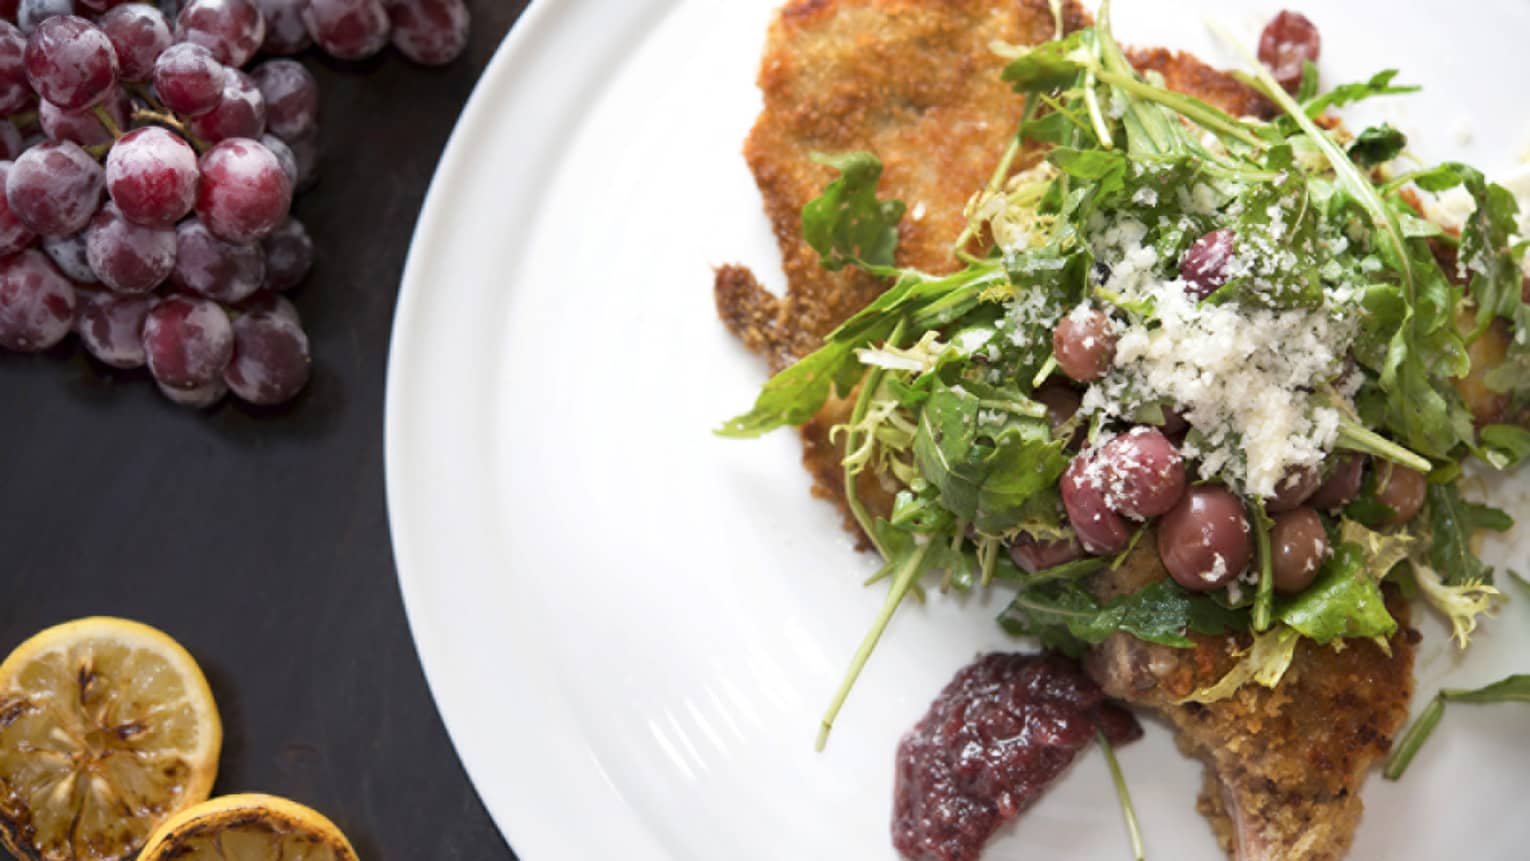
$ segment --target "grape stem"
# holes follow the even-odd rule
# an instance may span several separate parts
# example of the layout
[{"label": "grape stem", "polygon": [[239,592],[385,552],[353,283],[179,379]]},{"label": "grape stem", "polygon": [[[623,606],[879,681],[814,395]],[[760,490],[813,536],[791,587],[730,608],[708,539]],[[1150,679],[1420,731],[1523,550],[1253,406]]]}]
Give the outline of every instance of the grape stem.
[{"label": "grape stem", "polygon": [[154,123],[165,126],[176,132],[191,144],[199,154],[203,153],[209,148],[209,144],[191,132],[181,120],[172,112],[140,108],[134,110],[131,116],[134,121]]},{"label": "grape stem", "polygon": [[114,140],[120,139],[124,133],[102,104],[97,104],[92,109],[94,115],[108,132]]}]

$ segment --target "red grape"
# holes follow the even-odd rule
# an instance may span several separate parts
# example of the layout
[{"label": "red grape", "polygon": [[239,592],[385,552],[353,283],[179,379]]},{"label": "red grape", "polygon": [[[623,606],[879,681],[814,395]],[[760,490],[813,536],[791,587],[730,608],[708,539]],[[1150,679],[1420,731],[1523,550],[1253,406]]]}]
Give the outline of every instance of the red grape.
[{"label": "red grape", "polygon": [[261,241],[266,260],[265,290],[286,291],[300,284],[312,267],[314,255],[313,243],[302,223],[290,217]]},{"label": "red grape", "polygon": [[466,47],[470,22],[470,15],[464,0],[386,0],[392,25],[391,43],[410,60],[426,65],[444,65],[457,58]]},{"label": "red grape", "polygon": [[221,378],[204,385],[187,388],[176,388],[156,380],[156,385],[164,396],[178,405],[196,409],[204,409],[215,405],[227,395],[228,388]]},{"label": "red grape", "polygon": [[302,14],[310,35],[326,52],[340,59],[351,60],[362,59],[377,53],[387,44],[391,25],[387,13],[380,0],[310,0]]},{"label": "red grape", "polygon": [[1314,23],[1300,13],[1286,10],[1279,13],[1263,30],[1258,49],[1258,57],[1285,90],[1293,94],[1298,91],[1304,72],[1304,65],[1306,61],[1317,62],[1321,53],[1321,36]]},{"label": "red grape", "polygon": [[[26,148],[21,134],[14,124],[8,121],[0,120],[0,160],[10,161],[15,159]],[[296,169],[296,162],[294,156],[294,172]]]},{"label": "red grape", "polygon": [[[13,215],[4,199],[0,199],[0,257],[16,253],[31,244],[36,235]],[[12,167],[12,162],[0,162],[0,183],[4,183]]]},{"label": "red grape", "polygon": [[299,178],[299,172],[296,157],[291,148],[281,139],[272,134],[268,133],[261,136],[260,143],[268,148],[277,158],[284,172],[295,187]]},{"label": "red grape", "polygon": [[158,9],[141,3],[130,3],[113,8],[99,19],[98,25],[110,40],[117,54],[121,78],[126,81],[145,82],[152,77],[157,59],[173,42],[171,30],[164,16]]},{"label": "red grape", "polygon": [[271,232],[287,215],[292,199],[292,183],[275,155],[258,141],[235,137],[221,142],[202,155],[200,162],[202,177],[196,204],[198,215],[214,235],[229,242],[244,243],[252,242]]},{"label": "red grape", "polygon": [[24,55],[28,81],[42,98],[66,110],[77,111],[93,105],[108,94],[117,81],[119,68],[115,49],[106,34],[85,19],[71,15],[61,15],[44,20],[29,37]]},{"label": "red grape", "polygon": [[75,10],[72,0],[22,0],[17,4],[16,19],[17,26],[25,33],[31,33],[41,22],[55,16],[74,14]]},{"label": "red grape", "polygon": [[310,134],[285,141],[294,156],[297,168],[296,190],[306,190],[314,185],[318,180],[319,143],[317,134]]},{"label": "red grape", "polygon": [[300,316],[295,306],[288,300],[279,294],[266,290],[261,290],[234,306],[239,313],[250,314],[267,314],[285,317],[298,326],[302,325]]},{"label": "red grape", "polygon": [[134,223],[126,219],[115,204],[109,202],[95,214],[85,233],[87,257],[92,269],[103,283],[113,290],[124,293],[141,293],[154,289],[167,278],[175,265],[177,242],[176,231],[167,227],[150,227]]},{"label": "red grape", "polygon": [[295,138],[314,131],[317,126],[318,94],[317,82],[304,66],[294,60],[278,59],[265,62],[250,72],[264,99],[267,109],[267,124],[269,131],[285,140]]},{"label": "red grape", "polygon": [[0,0],[0,17],[12,22],[15,18],[18,10],[19,0]]},{"label": "red grape", "polygon": [[98,360],[110,366],[123,369],[142,367],[146,361],[142,332],[146,316],[159,299],[151,295],[122,296],[105,293],[83,300],[74,327],[87,351]]},{"label": "red grape", "polygon": [[266,36],[262,48],[268,54],[286,55],[297,54],[313,43],[302,18],[302,10],[307,0],[252,0],[261,9],[267,25]]},{"label": "red grape", "polygon": [[[85,147],[107,143],[113,140],[112,134],[92,111],[68,112],[44,100],[38,106],[39,124],[47,139],[71,141]],[[101,104],[120,129],[127,127],[131,112],[131,104],[125,93],[115,86]]]},{"label": "red grape", "polygon": [[25,109],[36,96],[26,76],[24,54],[27,40],[20,30],[8,21],[0,21],[0,115],[9,115]]},{"label": "red grape", "polygon": [[94,285],[100,281],[90,266],[85,246],[84,231],[69,236],[43,237],[41,243],[44,251],[61,272],[72,281],[78,284]]},{"label": "red grape", "polygon": [[100,13],[129,2],[138,2],[138,0],[78,0],[79,4],[95,12]]},{"label": "red grape", "polygon": [[265,256],[259,245],[239,245],[226,242],[212,235],[199,219],[191,218],[177,226],[177,258],[170,280],[175,286],[230,304],[244,300],[260,288],[265,276]]},{"label": "red grape", "polygon": [[185,296],[173,296],[158,303],[149,313],[143,327],[143,340],[148,366],[155,379],[166,387],[182,390],[193,390],[219,381],[233,354],[233,332],[228,316],[219,305],[208,300]]},{"label": "red grape", "polygon": [[254,313],[241,316],[233,322],[235,345],[233,358],[224,373],[224,380],[234,394],[245,401],[259,405],[274,405],[290,400],[307,384],[311,362],[308,339],[301,326],[284,315]]},{"label": "red grape", "polygon": [[0,347],[18,351],[33,352],[49,348],[63,339],[72,327],[77,299],[73,287],[53,266],[45,255],[33,248],[0,260]]},{"label": "red grape", "polygon": [[97,208],[104,185],[104,171],[78,144],[66,141],[50,141],[36,145],[22,154],[13,164],[6,181],[6,194],[10,209],[29,228],[42,235],[61,236],[75,233],[83,228]]},{"label": "red grape", "polygon": [[117,141],[108,154],[105,171],[107,191],[128,220],[139,224],[169,228],[190,212],[195,203],[199,176],[199,166],[195,151],[179,136],[165,129],[151,126],[132,131]]},{"label": "red grape", "polygon": [[226,70],[223,90],[218,103],[211,111],[190,118],[187,124],[192,133],[210,143],[236,137],[257,138],[264,132],[266,124],[266,106],[263,97],[252,79],[240,70],[230,68]]},{"label": "red grape", "polygon": [[242,67],[256,54],[265,38],[266,28],[264,17],[256,6],[248,0],[190,0],[177,15],[175,36],[177,41],[201,45],[209,49],[220,62],[232,67]]},{"label": "red grape", "polygon": [[222,99],[225,85],[226,68],[203,46],[182,43],[170,46],[156,59],[153,74],[153,82],[155,93],[165,106],[184,116],[193,117],[209,112],[218,106]]}]

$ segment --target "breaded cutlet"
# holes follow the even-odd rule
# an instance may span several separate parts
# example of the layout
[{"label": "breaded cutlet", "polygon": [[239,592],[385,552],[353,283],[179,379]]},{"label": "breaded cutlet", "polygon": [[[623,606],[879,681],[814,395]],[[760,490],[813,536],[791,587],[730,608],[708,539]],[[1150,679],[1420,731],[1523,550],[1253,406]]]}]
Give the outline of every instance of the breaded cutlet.
[{"label": "breaded cutlet", "polygon": [[[938,274],[960,268],[951,247],[965,225],[964,206],[989,178],[1017,123],[1022,102],[998,77],[1004,62],[990,51],[994,41],[1031,45],[1054,37],[1057,27],[1048,0],[794,0],[783,7],[771,25],[759,78],[765,106],[744,147],[782,254],[787,283],[783,299],[771,294],[742,266],[721,266],[714,287],[718,312],[725,325],[776,372],[815,349],[826,333],[885,289],[887,283],[850,269],[830,273],[802,238],[800,212],[835,174],[809,157],[812,152],[873,151],[885,164],[879,195],[904,201],[908,209],[900,228],[898,263]],[[1341,652],[1304,643],[1286,681],[1274,691],[1252,690],[1210,705],[1173,705],[1178,686],[1230,667],[1237,644],[1228,638],[1203,639],[1196,649],[1143,651],[1137,641],[1108,641],[1087,661],[1111,694],[1161,713],[1177,728],[1181,747],[1207,763],[1207,783],[1199,805],[1230,854],[1245,861],[1340,858],[1350,844],[1359,815],[1358,787],[1373,760],[1385,752],[1406,713],[1412,685],[1413,643],[1400,632],[1388,656],[1372,643],[1358,643]],[[1237,115],[1268,115],[1270,105],[1232,77],[1178,51],[1130,50],[1133,64],[1160,73],[1168,86],[1197,96]],[[848,403],[833,398],[802,430],[805,464],[815,478],[814,494],[837,503],[849,529],[856,529],[843,494],[840,451],[827,432],[847,416]],[[1162,576],[1152,552],[1095,585],[1106,592],[1132,579]],[[891,499],[868,470],[857,487],[872,512],[886,511]],[[1088,15],[1072,0],[1064,5],[1064,30],[1088,25]],[[1406,633],[1407,608],[1393,607]]]}]

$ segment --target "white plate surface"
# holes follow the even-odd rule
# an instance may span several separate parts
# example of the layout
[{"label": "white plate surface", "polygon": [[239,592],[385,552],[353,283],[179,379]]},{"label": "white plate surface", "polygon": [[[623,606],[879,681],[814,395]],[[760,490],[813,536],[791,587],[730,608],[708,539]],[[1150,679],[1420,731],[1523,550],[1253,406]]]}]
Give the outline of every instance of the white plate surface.
[{"label": "white plate surface", "polygon": [[[490,66],[452,139],[419,222],[400,300],[390,364],[387,418],[388,499],[402,590],[424,668],[453,740],[489,810],[523,859],[892,859],[887,834],[894,743],[952,673],[983,649],[1014,648],[990,621],[1002,597],[943,598],[901,610],[844,711],[827,753],[811,750],[818,717],[882,596],[858,585],[873,563],[855,552],[828,505],[810,499],[794,436],[783,432],[758,442],[724,442],[709,430],[749,404],[765,370],[723,331],[711,308],[711,266],[738,260],[780,286],[778,255],[739,147],[759,108],[754,72],[775,0],[537,0]],[[1395,65],[1427,92],[1384,109],[1427,157],[1467,157],[1493,172],[1509,171],[1530,139],[1530,114],[1514,108],[1530,69],[1519,39],[1530,30],[1530,8],[1513,0],[1474,3],[1475,13],[1391,13],[1393,2],[1308,3],[1325,36],[1325,80],[1356,79]],[[1530,760],[1522,706],[1455,707],[1400,785],[1372,779],[1354,858],[1519,857],[1530,828],[1520,811]],[[1124,835],[1101,757],[1091,752],[1032,810],[991,844],[987,859],[1125,857]],[[1176,753],[1164,728],[1121,752],[1153,857],[1208,861],[1221,857],[1193,807],[1200,767]],[[1480,683],[1530,668],[1530,593],[1518,599],[1461,660],[1431,620],[1419,658],[1420,691]],[[1250,38],[1276,5],[1265,2],[1119,0],[1116,29],[1125,41],[1190,48],[1210,60],[1232,63],[1201,27],[1205,11]],[[1530,527],[1508,546],[1493,547],[1498,559],[1524,558]]]}]

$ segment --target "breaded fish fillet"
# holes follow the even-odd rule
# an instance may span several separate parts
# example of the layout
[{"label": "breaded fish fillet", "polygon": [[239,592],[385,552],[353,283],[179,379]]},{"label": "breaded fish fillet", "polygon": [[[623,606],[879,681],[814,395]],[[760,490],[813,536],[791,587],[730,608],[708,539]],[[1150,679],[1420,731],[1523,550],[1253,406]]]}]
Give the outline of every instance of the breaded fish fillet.
[{"label": "breaded fish fillet", "polygon": [[[801,236],[800,211],[834,175],[809,159],[812,152],[872,151],[885,162],[880,195],[904,201],[909,209],[900,228],[899,263],[938,273],[959,268],[950,247],[963,228],[966,201],[985,183],[1014,130],[1022,104],[999,78],[1002,62],[989,51],[994,40],[1025,44],[1050,39],[1057,29],[1047,0],[792,0],[771,26],[759,80],[765,107],[744,148],[781,250],[788,281],[783,299],[770,293],[742,266],[718,269],[714,294],[722,321],[776,372],[817,347],[826,333],[877,295],[887,284],[850,270],[825,271]],[[1285,682],[1274,693],[1259,688],[1207,706],[1174,706],[1171,700],[1215,679],[1234,661],[1235,642],[1205,639],[1195,650],[1158,649],[1128,638],[1103,644],[1089,662],[1111,694],[1162,712],[1177,727],[1182,748],[1208,762],[1207,783],[1200,805],[1227,849],[1246,861],[1338,859],[1349,846],[1360,811],[1357,788],[1371,762],[1386,751],[1406,712],[1411,690],[1412,644],[1401,634],[1393,639],[1390,658],[1371,643],[1355,643],[1343,652],[1303,644]],[[1158,72],[1168,84],[1238,115],[1266,115],[1271,106],[1239,82],[1186,54],[1152,49],[1128,52],[1137,68]],[[845,418],[848,404],[833,399],[803,430],[804,462],[815,477],[815,494],[837,502],[853,530],[841,487],[841,453],[828,439],[828,429]],[[883,511],[890,500],[867,470],[858,486],[869,508]],[[1116,579],[1162,577],[1155,554]],[[1075,3],[1065,3],[1065,30],[1083,26],[1089,19]],[[1406,625],[1406,608],[1394,607],[1394,614]]]}]

